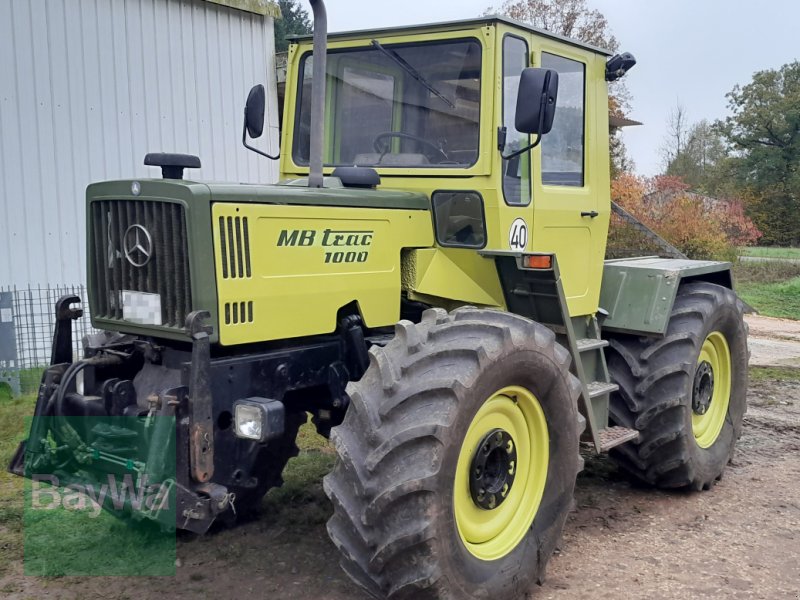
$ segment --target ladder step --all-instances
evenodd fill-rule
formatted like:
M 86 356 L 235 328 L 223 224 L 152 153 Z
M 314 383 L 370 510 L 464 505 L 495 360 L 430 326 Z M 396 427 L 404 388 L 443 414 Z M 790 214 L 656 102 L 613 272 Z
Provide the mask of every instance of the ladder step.
M 597 349 L 606 347 L 610 344 L 607 340 L 588 338 L 584 339 L 578 339 L 576 343 L 579 352 L 586 352 Z
M 595 381 L 588 384 L 587 386 L 590 398 L 596 398 L 616 391 L 620 388 L 617 384 L 598 381 Z
M 619 426 L 613 426 L 600 430 L 598 433 L 600 444 L 600 451 L 605 452 L 612 448 L 630 441 L 634 441 L 638 439 L 639 433 L 637 430 L 627 428 Z

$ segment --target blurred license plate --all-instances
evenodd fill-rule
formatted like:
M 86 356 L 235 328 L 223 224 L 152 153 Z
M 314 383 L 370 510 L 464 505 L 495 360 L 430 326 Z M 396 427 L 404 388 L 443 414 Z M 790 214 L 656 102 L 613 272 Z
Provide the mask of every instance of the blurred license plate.
M 162 325 L 161 300 L 160 294 L 147 293 L 127 290 L 121 291 L 121 302 L 123 310 L 123 319 L 137 324 L 154 325 Z

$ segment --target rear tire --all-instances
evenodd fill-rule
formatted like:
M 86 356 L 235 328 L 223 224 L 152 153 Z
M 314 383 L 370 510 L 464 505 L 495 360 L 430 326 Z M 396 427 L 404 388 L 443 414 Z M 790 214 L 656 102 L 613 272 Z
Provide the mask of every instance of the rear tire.
M 520 598 L 544 577 L 545 567 L 559 539 L 573 500 L 574 482 L 582 464 L 578 451 L 583 422 L 577 413 L 578 382 L 569 372 L 570 356 L 547 328 L 510 313 L 464 308 L 449 314 L 440 309 L 427 310 L 418 326 L 404 320 L 397 325 L 395 338 L 385 347 L 370 349 L 370 366 L 361 381 L 347 387 L 352 401 L 343 423 L 331 432 L 339 461 L 323 483 L 333 503 L 334 513 L 328 524 L 329 535 L 342 554 L 341 565 L 352 578 L 374 596 L 394 598 L 488 598 L 506 600 Z M 517 409 L 526 416 L 521 423 L 546 423 L 543 435 L 532 435 L 527 445 L 525 433 L 542 429 L 507 426 L 516 445 L 500 446 L 510 457 L 512 447 L 520 452 L 506 472 L 516 474 L 499 505 L 480 509 L 470 476 L 486 441 L 492 439 L 507 407 L 513 418 Z M 489 529 L 498 523 L 495 536 L 482 541 L 471 538 L 472 518 L 489 518 Z M 481 415 L 489 412 L 488 433 L 481 431 Z M 497 517 L 502 514 L 515 515 L 505 526 Z M 544 454 L 534 452 L 543 441 Z M 540 406 L 541 421 L 535 419 L 536 409 Z
M 640 431 L 639 439 L 611 450 L 610 455 L 621 468 L 636 479 L 661 488 L 709 489 L 719 478 L 733 455 L 735 444 L 739 437 L 746 406 L 748 375 L 747 327 L 743 319 L 743 305 L 732 290 L 713 284 L 700 282 L 680 285 L 665 336 L 661 338 L 611 336 L 607 357 L 611 379 L 621 387 L 611 397 L 610 415 L 613 423 Z M 708 381 L 716 395 L 708 393 Z

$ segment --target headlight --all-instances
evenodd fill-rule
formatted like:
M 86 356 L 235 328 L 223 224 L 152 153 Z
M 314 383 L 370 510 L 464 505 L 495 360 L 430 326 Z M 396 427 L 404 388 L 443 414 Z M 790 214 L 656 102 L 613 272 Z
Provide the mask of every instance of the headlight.
M 236 437 L 261 442 L 266 442 L 281 437 L 284 432 L 285 410 L 283 403 L 279 401 L 261 398 L 249 398 L 234 402 L 235 426 Z

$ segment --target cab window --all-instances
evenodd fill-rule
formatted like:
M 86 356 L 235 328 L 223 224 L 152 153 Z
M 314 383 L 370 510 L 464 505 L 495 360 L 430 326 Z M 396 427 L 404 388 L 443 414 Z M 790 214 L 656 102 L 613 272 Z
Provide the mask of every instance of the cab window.
M 527 41 L 514 36 L 506 35 L 503 44 L 503 125 L 506 131 L 505 155 L 514 152 L 528 145 L 530 136 L 516 131 L 515 124 L 517 95 L 522 71 L 529 66 L 529 53 Z M 503 160 L 503 192 L 506 203 L 512 205 L 527 205 L 531 202 L 530 157 L 528 152 L 509 160 Z
M 541 145 L 542 181 L 544 185 L 584 187 L 585 125 L 585 65 L 580 62 L 543 52 L 542 57 L 542 67 L 556 70 L 559 74 L 559 85 L 556 112 L 552 130 L 544 136 Z
M 384 45 L 374 40 L 369 48 L 329 50 L 327 63 L 326 140 L 324 161 L 327 166 L 352 165 L 386 168 L 468 168 L 477 162 L 479 150 L 482 47 L 474 38 L 442 41 Z M 308 165 L 311 118 L 311 83 L 313 56 L 309 53 L 302 57 L 297 116 L 292 154 L 295 164 Z

